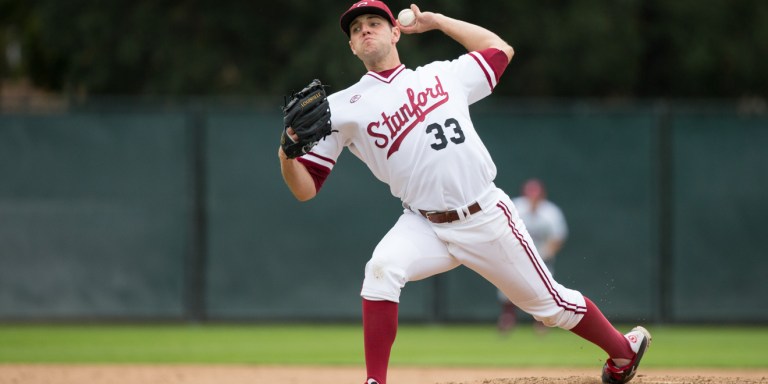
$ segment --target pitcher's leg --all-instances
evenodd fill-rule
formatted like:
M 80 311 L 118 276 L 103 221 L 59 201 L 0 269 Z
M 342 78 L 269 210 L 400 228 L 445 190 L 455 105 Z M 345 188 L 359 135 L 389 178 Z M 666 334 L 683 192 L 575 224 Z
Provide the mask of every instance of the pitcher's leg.
M 373 379 L 382 384 L 386 383 L 389 358 L 392 346 L 396 337 L 398 322 L 398 304 L 390 301 L 372 301 L 367 299 L 363 299 L 362 307 L 363 315 L 364 346 L 367 376 L 368 379 Z
M 363 300 L 363 325 L 366 368 L 369 381 L 386 384 L 387 370 L 392 346 L 396 336 L 398 321 L 398 304 L 401 291 L 407 282 L 418 280 L 452 269 L 460 264 L 450 256 L 444 243 L 437 238 L 429 225 L 421 218 L 407 211 L 378 244 L 371 259 L 366 265 L 365 276 L 361 293 Z
M 565 287 L 556 282 L 540 257 L 528 233 L 513 206 L 508 200 L 502 198 L 493 210 L 486 213 L 485 220 L 492 220 L 500 235 L 494 239 L 484 242 L 473 242 L 472 239 L 477 237 L 467 233 L 467 242 L 452 244 L 448 247 L 458 260 L 484 277 L 498 288 L 517 306 L 548 326 L 570 329 L 578 323 L 587 310 L 584 299 L 580 292 Z
M 627 364 L 632 358 L 634 354 L 627 339 L 612 325 L 593 302 L 585 297 L 587 310 L 583 318 L 571 331 L 583 338 L 597 345 L 605 351 L 611 359 L 620 366 Z
M 612 359 L 623 362 L 635 356 L 626 338 L 611 325 L 594 303 L 583 296 L 580 292 L 564 287 L 555 280 L 538 253 L 514 206 L 503 200 L 497 206 L 507 232 L 497 240 L 488 245 L 474 245 L 468 244 L 451 246 L 451 251 L 463 263 L 483 276 L 495 285 L 519 307 L 549 327 L 558 327 L 569 330 L 605 350 Z
M 361 292 L 362 297 L 371 300 L 386 300 L 399 303 L 400 292 L 407 282 L 420 280 L 452 269 L 460 264 L 449 254 L 446 244 L 438 239 L 431 227 L 424 219 L 407 210 L 378 244 L 365 268 L 365 276 Z

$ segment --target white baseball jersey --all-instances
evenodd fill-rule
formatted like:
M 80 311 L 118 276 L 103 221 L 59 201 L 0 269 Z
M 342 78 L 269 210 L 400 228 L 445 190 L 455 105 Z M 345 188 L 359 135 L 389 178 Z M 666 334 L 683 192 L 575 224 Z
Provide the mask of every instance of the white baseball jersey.
M 410 207 L 427 210 L 444 210 L 457 208 L 470 203 L 489 187 L 496 175 L 496 167 L 476 131 L 469 114 L 469 105 L 489 95 L 509 61 L 504 53 L 496 49 L 487 49 L 482 51 L 467 53 L 452 61 L 435 62 L 412 70 L 402 65 L 383 73 L 368 72 L 354 85 L 329 96 L 334 133 L 319 142 L 310 153 L 298 159 L 314 174 L 317 190 L 333 168 L 344 146 L 363 161 L 377 178 L 389 185 L 392 193 Z

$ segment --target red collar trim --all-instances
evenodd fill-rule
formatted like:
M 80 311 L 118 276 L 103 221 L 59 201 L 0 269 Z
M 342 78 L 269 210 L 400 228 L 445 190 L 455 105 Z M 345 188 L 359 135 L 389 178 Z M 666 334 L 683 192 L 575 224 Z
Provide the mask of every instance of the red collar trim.
M 400 64 L 399 66 L 392 69 L 380 72 L 375 72 L 369 71 L 366 75 L 370 76 L 376 79 L 385 83 L 390 83 L 396 78 L 398 74 L 405 70 L 405 64 Z

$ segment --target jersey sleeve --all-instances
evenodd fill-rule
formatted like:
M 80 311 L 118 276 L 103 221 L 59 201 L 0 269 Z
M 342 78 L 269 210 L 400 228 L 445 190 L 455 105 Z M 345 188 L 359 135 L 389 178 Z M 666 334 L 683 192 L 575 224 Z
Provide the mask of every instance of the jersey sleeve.
M 468 101 L 470 104 L 474 103 L 491 94 L 495 88 L 508 64 L 508 58 L 504 52 L 495 48 L 490 48 L 483 50 L 470 52 L 460 57 L 455 63 L 455 69 L 464 75 L 459 77 L 467 91 Z
M 495 84 L 497 84 L 506 68 L 509 62 L 509 59 L 506 54 L 502 51 L 498 49 L 494 48 L 489 48 L 478 52 L 484 59 L 490 68 L 495 78 Z

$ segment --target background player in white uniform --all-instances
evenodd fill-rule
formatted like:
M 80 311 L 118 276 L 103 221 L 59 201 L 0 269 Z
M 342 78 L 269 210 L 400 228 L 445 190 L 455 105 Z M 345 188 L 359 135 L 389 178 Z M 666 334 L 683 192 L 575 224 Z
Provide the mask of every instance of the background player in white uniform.
M 413 4 L 416 21 L 407 27 L 398 24 L 383 2 L 371 0 L 356 3 L 340 17 L 341 28 L 349 37 L 350 49 L 363 63 L 367 71 L 356 84 L 329 96 L 334 133 L 324 139 L 309 153 L 296 159 L 288 159 L 282 149 L 278 150 L 283 178 L 294 196 L 302 201 L 314 198 L 333 169 L 342 150 L 346 148 L 366 164 L 378 179 L 388 184 L 392 194 L 402 200 L 405 209 L 399 219 L 376 247 L 366 267 L 362 290 L 364 344 L 368 383 L 385 384 L 390 352 L 396 336 L 399 296 L 406 283 L 450 270 L 462 264 L 475 271 L 499 288 L 521 308 L 546 324 L 570 330 L 603 348 L 610 357 L 605 366 L 630 366 L 633 371 L 648 342 L 644 329 L 630 332 L 626 338 L 610 324 L 594 304 L 577 291 L 566 288 L 554 281 L 541 260 L 509 197 L 494 185 L 496 167 L 469 118 L 469 105 L 489 95 L 499 80 L 513 54 L 513 49 L 495 34 L 481 27 L 437 13 L 422 12 Z M 413 70 L 401 64 L 396 45 L 403 34 L 421 33 L 437 29 L 464 47 L 469 52 L 451 61 L 438 61 Z M 619 375 L 625 375 L 629 369 L 617 368 Z M 291 128 L 286 131 L 295 138 Z
M 546 188 L 540 179 L 527 179 L 522 186 L 521 195 L 513 199 L 513 203 L 535 245 L 538 252 L 551 274 L 555 275 L 555 263 L 556 255 L 561 249 L 568 235 L 567 223 L 561 209 L 554 203 L 547 199 Z M 505 333 L 516 325 L 516 306 L 499 289 L 498 296 L 501 306 L 501 312 L 498 319 L 498 327 L 500 332 Z M 546 328 L 539 321 L 535 322 L 536 328 L 539 332 L 545 332 Z

